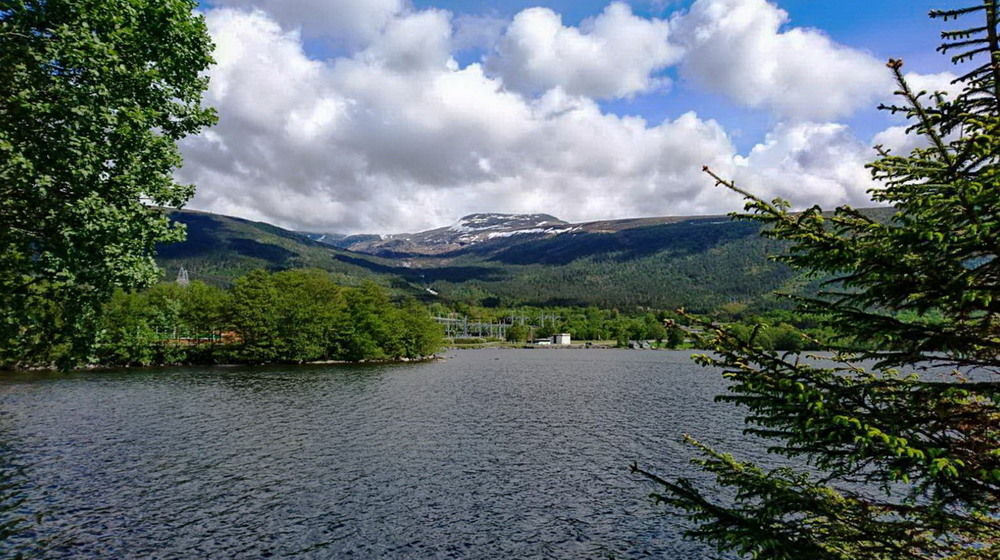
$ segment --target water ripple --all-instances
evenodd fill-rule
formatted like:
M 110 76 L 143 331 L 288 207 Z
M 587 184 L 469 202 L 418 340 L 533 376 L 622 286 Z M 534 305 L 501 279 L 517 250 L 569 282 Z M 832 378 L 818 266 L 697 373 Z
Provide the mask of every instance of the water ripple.
M 0 541 L 0 557 L 23 555 L 54 558 L 504 558 L 708 558 L 703 546 L 680 540 L 677 525 L 646 497 L 654 488 L 626 472 L 633 459 L 671 476 L 688 473 L 690 450 L 677 443 L 682 432 L 733 448 L 742 443 L 740 412 L 711 401 L 724 385 L 715 373 L 693 366 L 685 353 L 579 350 L 454 352 L 441 362 L 398 366 L 139 370 L 58 376 L 31 374 L 0 379 L 0 529 L 16 519 L 15 530 Z

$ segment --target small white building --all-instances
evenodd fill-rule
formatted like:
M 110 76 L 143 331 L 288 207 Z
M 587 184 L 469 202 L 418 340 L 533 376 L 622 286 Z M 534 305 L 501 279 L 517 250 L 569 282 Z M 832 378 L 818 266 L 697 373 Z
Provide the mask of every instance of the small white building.
M 567 333 L 561 333 L 553 336 L 552 341 L 553 339 L 553 344 L 558 345 L 571 345 L 571 335 Z

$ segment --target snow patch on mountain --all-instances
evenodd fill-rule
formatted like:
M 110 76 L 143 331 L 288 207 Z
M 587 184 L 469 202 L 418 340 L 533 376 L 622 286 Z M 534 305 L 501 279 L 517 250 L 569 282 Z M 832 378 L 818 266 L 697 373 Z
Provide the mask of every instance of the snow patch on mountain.
M 482 213 L 467 215 L 447 228 L 450 230 L 461 233 L 536 228 L 551 224 L 561 225 L 566 223 L 550 215 L 544 214 L 513 214 Z
M 571 227 L 569 228 L 535 228 L 514 230 L 510 231 L 492 232 L 487 234 L 487 238 L 490 239 L 510 237 L 518 235 L 535 234 L 557 235 L 580 230 L 582 228 L 576 227 Z
M 442 254 L 495 240 L 516 237 L 526 239 L 533 236 L 547 237 L 575 231 L 581 228 L 547 214 L 514 214 L 481 213 L 468 215 L 448 226 L 417 233 L 410 233 L 351 236 L 338 243 L 337 247 L 373 254 L 405 254 L 428 255 Z

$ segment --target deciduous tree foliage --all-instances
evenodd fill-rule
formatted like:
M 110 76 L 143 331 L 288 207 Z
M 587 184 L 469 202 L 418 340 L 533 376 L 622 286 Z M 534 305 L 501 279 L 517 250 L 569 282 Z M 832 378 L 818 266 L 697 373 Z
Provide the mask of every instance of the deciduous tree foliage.
M 770 452 L 809 463 L 800 470 L 789 467 L 767 470 L 687 438 L 702 454 L 696 462 L 715 479 L 715 488 L 690 479 L 668 480 L 633 466 L 664 485 L 656 498 L 690 520 L 688 536 L 714 544 L 723 553 L 766 559 L 1000 559 L 1000 322 L 1000 91 L 1000 54 L 997 0 L 986 0 L 965 8 L 932 12 L 932 18 L 981 20 L 944 35 L 942 51 L 954 55 L 954 61 L 980 63 L 959 80 L 965 90 L 955 98 L 912 91 L 903 78 L 902 61 L 890 60 L 903 104 L 886 108 L 906 114 L 926 145 L 906 155 L 882 151 L 870 170 L 883 187 L 872 190 L 873 199 L 896 207 L 895 219 L 881 224 L 845 206 L 827 215 L 815 208 L 793 215 L 784 201 L 766 202 L 716 176 L 718 183 L 747 196 L 747 213 L 737 217 L 763 222 L 767 236 L 792 242 L 791 251 L 778 258 L 796 268 L 836 278 L 818 298 L 794 298 L 801 311 L 815 316 L 840 336 L 828 348 L 836 357 L 829 366 L 762 349 L 754 340 L 759 331 L 744 333 L 725 328 L 715 329 L 712 356 L 701 356 L 700 363 L 721 368 L 732 381 L 730 392 L 719 399 L 748 408 L 747 432 L 770 443 Z M 928 365 L 962 371 L 945 379 L 919 370 Z M 850 355 L 843 349 L 861 340 L 872 350 Z
M 427 308 L 413 300 L 394 303 L 384 289 L 370 282 L 358 288 L 339 287 L 324 270 L 297 269 L 274 273 L 258 270 L 236 280 L 230 292 L 195 281 L 187 287 L 172 283 L 157 284 L 148 290 L 131 293 L 117 291 L 104 310 L 94 361 L 103 365 L 143 365 L 191 363 L 298 363 L 328 360 L 358 361 L 427 358 L 440 349 L 443 341 L 442 328 L 431 317 Z
M 0 366 L 50 363 L 55 356 L 66 366 L 85 356 L 92 342 L 97 311 L 117 287 L 132 288 L 150 284 L 160 275 L 151 257 L 155 243 L 182 239 L 183 231 L 172 226 L 157 206 L 180 206 L 192 196 L 193 187 L 175 184 L 171 171 L 182 162 L 175 142 L 213 122 L 214 113 L 199 103 L 208 80 L 202 74 L 210 63 L 211 44 L 202 18 L 192 12 L 197 3 L 191 0 L 0 0 L 0 295 Z

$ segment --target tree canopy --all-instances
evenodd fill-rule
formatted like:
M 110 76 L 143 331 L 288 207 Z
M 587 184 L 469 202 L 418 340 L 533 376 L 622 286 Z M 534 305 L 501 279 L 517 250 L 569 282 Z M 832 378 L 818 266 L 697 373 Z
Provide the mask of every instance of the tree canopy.
M 203 19 L 194 13 L 194 0 L 0 0 L 0 159 L 0 329 L 0 365 L 29 365 L 57 360 L 66 366 L 85 356 L 93 340 L 97 312 L 116 287 L 132 288 L 151 284 L 160 274 L 151 257 L 156 242 L 181 240 L 184 231 L 172 226 L 158 206 L 181 206 L 193 194 L 193 187 L 176 184 L 171 172 L 182 163 L 176 141 L 214 122 L 214 112 L 200 105 L 212 46 Z
M 106 306 L 100 324 L 98 341 L 93 358 L 97 364 L 131 366 L 190 363 L 298 363 L 332 360 L 351 361 L 417 359 L 433 355 L 443 344 L 443 331 L 424 306 L 411 299 L 395 303 L 384 289 L 370 281 L 356 288 L 338 286 L 327 272 L 313 269 L 297 269 L 271 273 L 259 269 L 237 279 L 232 289 L 227 291 L 196 281 L 184 286 L 174 283 L 160 283 L 147 290 L 128 293 L 118 290 Z
M 736 217 L 764 223 L 764 234 L 792 244 L 778 260 L 827 279 L 819 297 L 792 297 L 799 309 L 837 333 L 822 347 L 832 353 L 829 363 L 766 350 L 755 341 L 760 329 L 748 332 L 714 326 L 713 354 L 699 357 L 702 364 L 720 368 L 732 382 L 730 392 L 718 399 L 748 408 L 746 432 L 769 444 L 770 452 L 786 458 L 780 468 L 767 468 L 738 459 L 687 437 L 701 455 L 695 462 L 714 478 L 714 486 L 690 479 L 668 480 L 633 465 L 634 470 L 662 483 L 664 490 L 654 496 L 689 521 L 687 536 L 714 544 L 721 552 L 766 559 L 994 559 L 1000 556 L 1000 337 L 1000 115 L 1000 53 L 997 0 L 986 0 L 965 8 L 931 12 L 943 20 L 980 18 L 981 22 L 945 33 L 941 49 L 959 63 L 980 62 L 956 81 L 964 88 L 956 97 L 911 90 L 903 76 L 901 60 L 888 61 L 899 86 L 900 105 L 884 108 L 905 114 L 924 144 L 907 155 L 881 149 L 870 170 L 881 186 L 871 191 L 872 199 L 893 205 L 897 212 L 889 222 L 878 222 L 846 206 L 826 214 L 817 207 L 793 214 L 784 201 L 767 202 L 707 170 L 718 183 L 747 197 L 747 212 Z M 850 354 L 860 339 L 870 350 Z

